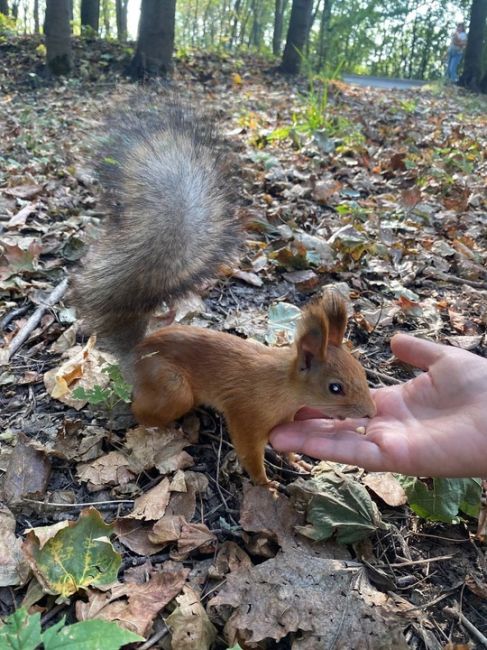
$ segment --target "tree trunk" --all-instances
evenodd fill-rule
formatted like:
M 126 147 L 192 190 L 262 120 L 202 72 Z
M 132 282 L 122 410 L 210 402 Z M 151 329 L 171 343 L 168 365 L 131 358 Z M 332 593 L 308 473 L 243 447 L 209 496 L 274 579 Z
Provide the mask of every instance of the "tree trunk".
M 46 0 L 45 33 L 46 48 L 47 52 L 46 56 L 49 69 L 54 75 L 66 75 L 70 73 L 72 66 L 72 60 L 70 30 L 70 0 Z
M 240 16 L 241 0 L 235 0 L 233 11 L 233 23 L 231 31 L 230 42 L 230 48 L 233 48 L 235 44 Z
M 39 8 L 39 0 L 34 0 L 33 17 L 34 15 L 34 30 L 36 34 L 40 34 L 40 29 Z
M 333 0 L 325 0 L 320 22 L 320 26 L 318 46 L 318 70 L 322 70 L 325 66 L 327 61 L 328 55 L 330 36 L 330 23 Z
M 99 0 L 81 0 L 81 27 L 82 31 L 88 29 L 87 31 L 97 35 L 99 28 L 99 22 L 100 4 Z
M 480 88 L 480 83 L 485 26 L 487 15 L 487 0 L 472 0 L 469 29 L 464 61 L 464 71 L 460 78 L 458 83 L 462 86 L 474 91 L 478 92 Z
M 273 31 L 273 44 L 272 42 L 273 52 L 274 56 L 278 57 L 281 53 L 281 47 L 283 28 L 284 16 L 287 0 L 275 0 L 274 30 Z
M 0 0 L 0 13 L 5 14 L 3 15 L 8 16 L 9 13 L 8 0 Z
M 303 50 L 306 40 L 311 19 L 313 0 L 293 0 L 289 26 L 283 57 L 280 67 L 280 71 L 287 74 L 295 74 L 299 73 Z
M 174 48 L 175 14 L 176 0 L 142 0 L 136 51 L 130 66 L 130 72 L 133 77 L 141 79 L 148 75 L 171 75 L 173 67 L 172 57 Z
M 127 39 L 127 10 L 128 0 L 116 0 L 116 15 L 117 33 L 117 37 L 120 42 L 125 42 Z
M 413 25 L 412 36 L 411 43 L 409 51 L 409 56 L 405 59 L 408 60 L 408 66 L 407 77 L 412 79 L 413 69 L 413 63 L 415 55 L 417 41 L 418 29 L 418 18 L 416 15 Z
M 104 36 L 106 39 L 110 39 L 111 35 L 110 7 L 111 0 L 102 0 L 101 10 L 103 19 L 104 31 Z

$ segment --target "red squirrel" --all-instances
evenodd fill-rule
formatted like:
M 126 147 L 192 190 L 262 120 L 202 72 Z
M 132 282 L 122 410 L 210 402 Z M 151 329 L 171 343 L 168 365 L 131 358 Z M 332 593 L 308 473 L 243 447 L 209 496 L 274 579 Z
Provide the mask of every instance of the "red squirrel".
M 134 386 L 132 409 L 136 419 L 147 426 L 164 426 L 198 405 L 212 406 L 223 414 L 239 460 L 255 484 L 269 485 L 264 465 L 264 450 L 271 428 L 291 419 L 303 405 L 321 410 L 329 417 L 373 417 L 375 410 L 362 366 L 342 344 L 347 322 L 344 300 L 332 291 L 305 307 L 294 344 L 288 348 L 272 348 L 225 333 L 182 325 L 168 325 L 144 338 L 149 318 L 162 301 L 169 303 L 216 275 L 220 264 L 231 259 L 239 247 L 242 229 L 235 215 L 232 193 L 232 169 L 230 158 L 207 124 L 187 109 L 167 103 L 158 113 L 137 110 L 119 114 L 109 126 L 99 170 L 104 203 L 110 215 L 104 232 L 90 250 L 82 270 L 73 281 L 73 300 L 89 329 L 96 332 L 119 357 Z

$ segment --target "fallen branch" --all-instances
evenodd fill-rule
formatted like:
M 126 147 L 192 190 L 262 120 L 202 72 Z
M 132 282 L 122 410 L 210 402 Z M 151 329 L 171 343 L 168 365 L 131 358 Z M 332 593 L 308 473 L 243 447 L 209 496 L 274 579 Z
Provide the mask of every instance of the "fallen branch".
M 487 647 L 487 639 L 478 628 L 473 625 L 456 607 L 450 607 L 446 606 L 443 610 L 446 614 L 456 619 L 485 647 Z
M 6 364 L 29 337 L 33 330 L 36 328 L 45 312 L 62 298 L 67 289 L 68 283 L 68 279 L 66 278 L 58 284 L 48 296 L 42 304 L 40 304 L 21 329 L 12 340 L 9 346 L 1 357 L 0 363 Z

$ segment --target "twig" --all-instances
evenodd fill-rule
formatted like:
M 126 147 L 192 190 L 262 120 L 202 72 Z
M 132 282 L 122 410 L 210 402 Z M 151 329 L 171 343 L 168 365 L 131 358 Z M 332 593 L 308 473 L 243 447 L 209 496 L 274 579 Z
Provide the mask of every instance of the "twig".
M 5 316 L 0 322 L 0 330 L 4 330 L 10 323 L 10 322 L 23 315 L 29 310 L 29 306 L 26 305 L 21 307 L 14 309 Z
M 478 628 L 473 625 L 456 607 L 450 607 L 446 606 L 442 609 L 446 614 L 456 619 L 485 647 L 487 647 L 487 639 Z
M 408 566 L 429 564 L 433 562 L 446 560 L 450 559 L 454 557 L 453 555 L 445 555 L 432 558 L 417 560 L 410 560 L 412 561 L 405 560 L 404 562 L 394 563 L 387 563 L 372 565 L 377 568 L 400 568 Z
M 144 643 L 140 647 L 139 645 L 139 650 L 147 650 L 152 647 L 160 640 L 167 635 L 169 631 L 164 621 L 164 627 L 156 633 Z
M 428 608 L 449 597 L 455 592 L 458 587 L 458 585 L 442 595 L 426 603 L 403 610 L 406 614 L 410 612 L 423 610 Z M 393 593 L 389 594 L 394 597 Z
M 12 358 L 12 357 L 28 338 L 40 321 L 47 309 L 57 303 L 63 296 L 67 289 L 68 283 L 68 279 L 66 278 L 56 286 L 42 304 L 40 304 L 11 342 L 7 349 L 5 362 Z
M 399 380 L 393 377 L 379 371 L 368 368 L 366 370 L 367 374 L 375 378 L 380 379 L 386 383 L 394 385 L 404 383 Z
M 67 503 L 47 502 L 26 498 L 25 497 L 21 500 L 24 502 L 40 505 L 45 507 L 62 508 L 81 508 L 95 506 L 93 507 L 104 505 L 104 506 L 109 505 L 130 504 L 133 505 L 135 500 L 124 500 L 102 501 L 95 502 L 75 503 Z

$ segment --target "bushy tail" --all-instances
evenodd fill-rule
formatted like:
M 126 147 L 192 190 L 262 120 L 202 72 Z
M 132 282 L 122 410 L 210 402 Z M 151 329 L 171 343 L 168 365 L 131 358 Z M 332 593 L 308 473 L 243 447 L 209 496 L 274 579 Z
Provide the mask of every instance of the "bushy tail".
M 109 214 L 103 233 L 87 255 L 81 271 L 73 281 L 74 303 L 89 332 L 96 332 L 113 352 L 125 355 L 143 337 L 151 314 L 164 301 L 170 301 L 195 288 L 207 279 L 215 277 L 221 264 L 233 258 L 241 238 L 241 228 L 235 214 L 232 172 L 228 156 L 210 126 L 192 112 L 171 103 L 155 113 L 144 110 L 118 113 L 108 124 L 108 134 L 98 166 L 104 202 Z

